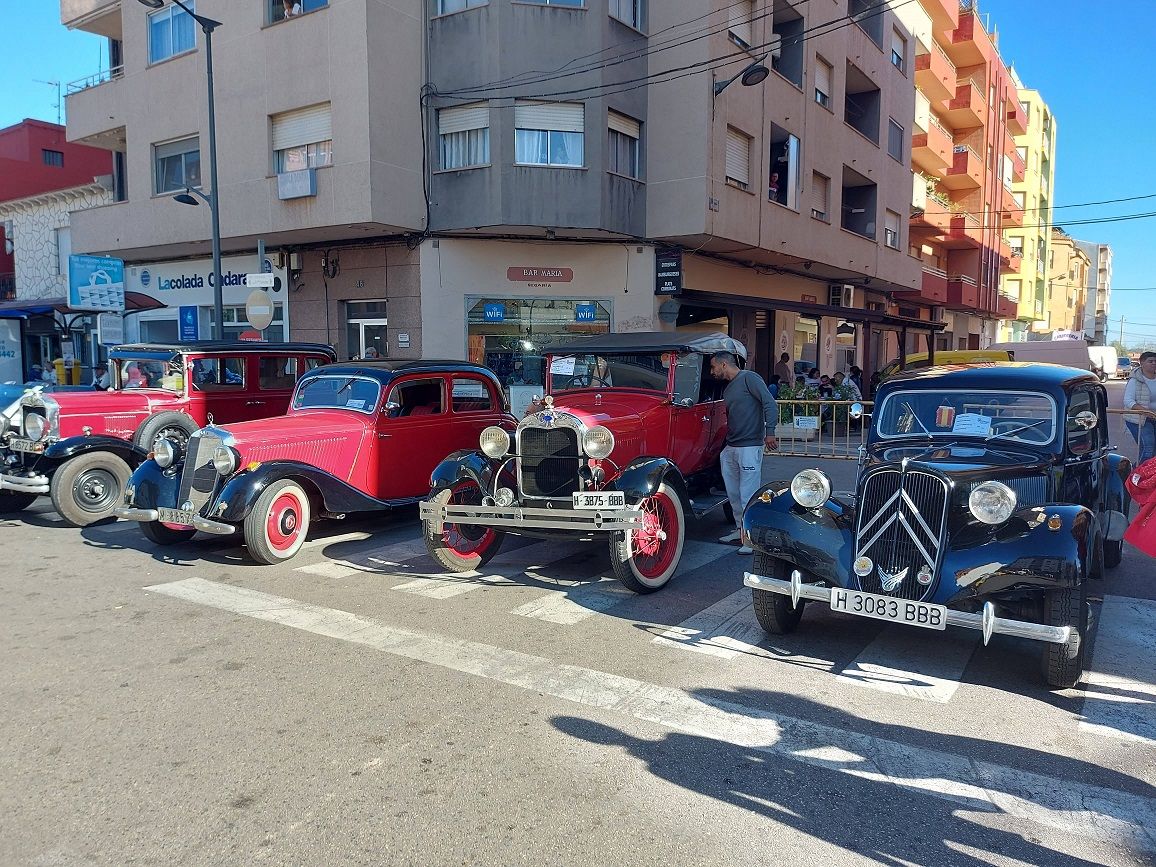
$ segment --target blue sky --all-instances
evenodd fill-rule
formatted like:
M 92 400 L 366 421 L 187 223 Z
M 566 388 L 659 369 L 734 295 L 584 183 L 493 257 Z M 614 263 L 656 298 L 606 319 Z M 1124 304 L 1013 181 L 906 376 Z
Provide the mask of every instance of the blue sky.
M 1156 121 L 1150 112 L 1154 104 L 1148 85 L 1156 79 L 1156 54 L 1149 45 L 1156 33 L 1154 0 L 1114 0 L 1094 4 L 1084 0 L 981 0 L 980 9 L 998 34 L 1001 53 L 1015 67 L 1026 86 L 1040 90 L 1058 123 L 1055 204 L 1061 206 L 1156 193 Z M 56 88 L 36 80 L 72 82 L 108 67 L 103 39 L 67 30 L 59 24 L 59 3 L 54 0 L 0 0 L 0 78 L 6 85 L 0 95 L 0 127 L 30 117 L 56 121 Z M 1068 227 L 1076 238 L 1111 244 L 1114 251 L 1114 288 L 1122 290 L 1156 287 L 1156 269 L 1149 268 L 1147 254 L 1156 241 L 1156 217 L 1142 220 Z M 1156 347 L 1156 290 L 1113 293 L 1109 329 L 1116 338 L 1123 316 L 1125 342 Z M 1103 218 L 1134 213 L 1156 212 L 1156 198 L 1091 207 L 1063 207 L 1055 212 L 1056 221 Z

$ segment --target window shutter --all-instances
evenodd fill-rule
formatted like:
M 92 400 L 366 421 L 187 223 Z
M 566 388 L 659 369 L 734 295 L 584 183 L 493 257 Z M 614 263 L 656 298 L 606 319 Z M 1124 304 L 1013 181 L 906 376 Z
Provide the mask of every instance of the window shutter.
M 906 40 L 897 30 L 893 30 L 891 48 L 894 53 L 898 55 L 900 62 L 905 62 L 906 48 Z
M 193 137 L 175 141 L 154 145 L 154 159 L 161 159 L 191 152 L 199 151 L 199 137 Z
M 578 133 L 584 132 L 584 106 L 580 103 L 555 103 L 521 100 L 515 103 L 515 128 L 526 130 L 543 130 Z
M 832 94 L 831 83 L 831 77 L 832 67 L 820 59 L 816 64 L 816 81 L 815 85 L 816 89 L 829 96 Z
M 616 131 L 634 139 L 640 139 L 640 123 L 637 121 L 624 115 L 619 114 L 613 111 L 608 111 L 608 125 L 609 129 Z
M 489 128 L 490 124 L 489 102 L 479 102 L 456 107 L 440 109 L 438 113 L 439 134 L 444 135 L 477 129 Z
M 729 32 L 740 39 L 745 45 L 749 46 L 753 43 L 752 26 L 752 19 L 754 15 L 754 7 L 753 0 L 740 0 L 729 7 Z
M 277 151 L 293 147 L 332 140 L 331 103 L 324 103 L 313 106 L 272 116 L 272 132 L 273 150 Z
M 749 183 L 749 157 L 750 139 L 736 130 L 728 129 L 726 144 L 726 177 L 745 185 Z

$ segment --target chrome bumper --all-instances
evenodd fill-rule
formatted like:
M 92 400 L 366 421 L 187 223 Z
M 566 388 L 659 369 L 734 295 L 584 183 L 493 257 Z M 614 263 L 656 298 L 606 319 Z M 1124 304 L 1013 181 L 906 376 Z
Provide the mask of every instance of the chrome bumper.
M 478 505 L 437 504 L 423 501 L 418 508 L 422 521 L 433 521 L 440 532 L 447 523 L 475 524 L 490 527 L 502 527 L 532 529 L 553 529 L 587 531 L 623 531 L 642 527 L 642 508 L 638 507 L 601 511 L 585 511 L 568 508 L 527 508 L 516 506 L 507 507 Z
M 125 520 L 131 520 L 141 522 L 153 522 L 159 520 L 159 512 L 154 509 L 144 509 L 128 506 L 121 506 L 114 510 L 116 517 Z M 236 528 L 230 524 L 215 521 L 196 515 L 193 519 L 192 526 L 199 531 L 219 535 L 230 535 L 236 532 Z
M 48 477 L 40 474 L 28 476 L 20 476 L 5 474 L 0 474 L 0 490 L 7 490 L 21 493 L 42 494 L 48 494 L 50 490 L 50 481 Z
M 981 613 L 970 613 L 946 609 L 946 623 L 950 625 L 981 630 L 985 646 L 994 632 L 1022 638 L 1053 643 L 1065 643 L 1070 639 L 1071 626 L 1057 627 L 997 617 L 994 606 L 989 600 L 984 605 Z M 744 584 L 752 588 L 790 596 L 795 606 L 800 598 L 830 603 L 832 588 L 815 584 L 804 583 L 799 570 L 793 570 L 789 581 L 767 577 L 747 572 L 744 573 Z

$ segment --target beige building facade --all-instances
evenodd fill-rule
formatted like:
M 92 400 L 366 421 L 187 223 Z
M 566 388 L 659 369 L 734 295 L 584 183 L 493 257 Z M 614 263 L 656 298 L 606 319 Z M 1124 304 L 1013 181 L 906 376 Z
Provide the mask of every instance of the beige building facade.
M 1087 253 L 1062 229 L 1053 226 L 1050 234 L 1046 321 L 1049 327 L 1049 334 L 1055 336 L 1057 331 L 1083 334 L 1087 294 L 1086 286 L 1093 268 Z

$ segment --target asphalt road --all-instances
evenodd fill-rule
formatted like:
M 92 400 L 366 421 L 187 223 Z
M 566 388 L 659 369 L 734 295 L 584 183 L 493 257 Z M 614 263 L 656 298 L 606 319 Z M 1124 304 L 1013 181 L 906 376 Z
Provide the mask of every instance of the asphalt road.
M 1048 693 L 1038 679 L 1039 646 L 997 635 L 986 649 L 971 632 L 952 630 L 938 637 L 809 608 L 798 634 L 771 640 L 756 627 L 740 574 L 752 562 L 713 540 L 727 529 L 718 517 L 693 524 L 681 572 L 663 592 L 641 598 L 617 589 L 602 545 L 510 543 L 480 576 L 440 576 L 422 551 L 415 513 L 319 525 L 299 558 L 276 568 L 253 565 L 236 541 L 209 537 L 157 550 L 131 525 L 114 523 L 78 531 L 62 527 L 46 502 L 0 523 L 0 593 L 0 865 L 242 864 L 509 865 L 1156 864 L 1156 565 L 1128 547 L 1122 565 L 1097 586 L 1092 670 L 1077 689 Z M 853 462 L 830 463 L 836 489 L 854 475 Z M 768 458 L 767 477 L 791 474 L 793 459 Z

